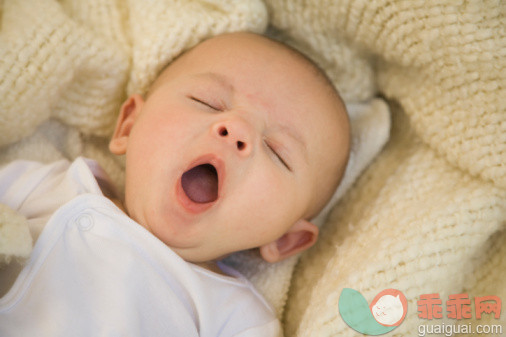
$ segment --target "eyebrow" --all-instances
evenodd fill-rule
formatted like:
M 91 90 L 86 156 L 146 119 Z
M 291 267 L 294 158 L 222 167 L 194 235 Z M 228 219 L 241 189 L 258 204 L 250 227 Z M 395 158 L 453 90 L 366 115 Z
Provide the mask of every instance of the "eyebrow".
M 294 128 L 287 126 L 284 125 L 280 127 L 280 131 L 290 137 L 294 142 L 299 147 L 304 158 L 307 163 L 308 161 L 308 156 L 306 144 L 302 139 L 302 138 L 299 132 Z
M 219 85 L 232 92 L 236 90 L 234 86 L 231 82 L 226 76 L 213 72 L 207 72 L 203 73 L 198 73 L 192 77 L 199 78 L 209 79 L 215 82 Z

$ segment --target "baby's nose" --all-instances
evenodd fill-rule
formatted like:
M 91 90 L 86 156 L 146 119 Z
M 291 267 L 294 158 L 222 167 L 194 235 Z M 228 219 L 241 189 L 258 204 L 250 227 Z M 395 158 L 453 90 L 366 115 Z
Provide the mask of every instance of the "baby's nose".
M 240 155 L 245 157 L 250 155 L 252 151 L 253 135 L 253 131 L 251 126 L 246 121 L 238 117 L 236 118 L 232 118 L 215 123 L 212 131 L 215 136 L 229 144 Z

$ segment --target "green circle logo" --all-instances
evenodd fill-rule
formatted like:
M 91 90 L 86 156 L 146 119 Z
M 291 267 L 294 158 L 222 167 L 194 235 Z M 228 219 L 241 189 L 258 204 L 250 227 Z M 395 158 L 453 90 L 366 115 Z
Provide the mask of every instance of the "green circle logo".
M 407 300 L 403 293 L 395 289 L 386 289 L 377 294 L 369 306 L 363 295 L 354 289 L 344 288 L 339 299 L 339 311 L 346 324 L 353 329 L 363 334 L 370 335 L 379 335 L 384 334 L 393 330 L 402 323 L 407 312 Z

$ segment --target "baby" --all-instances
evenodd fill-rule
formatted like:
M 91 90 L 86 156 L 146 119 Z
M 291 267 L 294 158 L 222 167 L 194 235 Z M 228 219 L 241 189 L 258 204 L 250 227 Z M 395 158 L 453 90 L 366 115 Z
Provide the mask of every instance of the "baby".
M 157 336 L 273 336 L 279 333 L 279 324 L 272 310 L 245 278 L 219 261 L 231 253 L 255 248 L 267 262 L 277 262 L 310 248 L 317 239 L 318 229 L 311 221 L 330 199 L 344 173 L 350 148 L 349 124 L 344 105 L 330 82 L 314 64 L 299 53 L 275 41 L 251 33 L 233 33 L 208 39 L 180 56 L 161 73 L 145 96 L 134 94 L 123 104 L 109 147 L 113 154 L 126 156 L 125 199 L 119 202 L 109 191 L 107 179 L 94 162 L 80 158 L 73 162 L 46 165 L 24 162 L 7 166 L 0 174 L 0 201 L 42 224 L 33 236 L 38 237 L 31 258 L 12 287 L 0 301 L 0 336 L 122 335 Z M 24 196 L 15 195 L 26 181 L 31 184 Z

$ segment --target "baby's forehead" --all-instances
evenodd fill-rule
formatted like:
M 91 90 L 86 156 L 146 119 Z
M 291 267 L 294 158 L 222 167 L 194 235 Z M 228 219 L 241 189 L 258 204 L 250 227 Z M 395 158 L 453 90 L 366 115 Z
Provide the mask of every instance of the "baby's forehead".
M 248 58 L 251 67 L 268 67 L 273 63 L 273 59 L 282 60 L 282 63 L 289 64 L 292 69 L 284 69 L 282 76 L 286 76 L 287 80 L 290 78 L 289 73 L 293 73 L 293 68 L 304 69 L 310 74 L 309 80 L 315 80 L 315 90 L 319 87 L 332 91 L 340 98 L 335 88 L 323 70 L 313 61 L 303 53 L 290 46 L 269 38 L 265 36 L 251 33 L 242 32 L 240 33 L 229 33 L 216 36 L 203 41 L 188 50 L 185 51 L 163 69 L 153 83 L 158 82 L 163 79 L 165 74 L 182 63 L 186 65 L 189 72 L 194 66 L 207 61 L 211 58 L 213 63 L 227 65 L 240 63 L 245 61 L 244 55 L 253 54 L 257 57 Z M 244 76 L 244 72 L 236 75 L 239 76 Z M 234 54 L 237 57 L 226 57 Z M 212 55 L 218 56 L 212 59 Z

